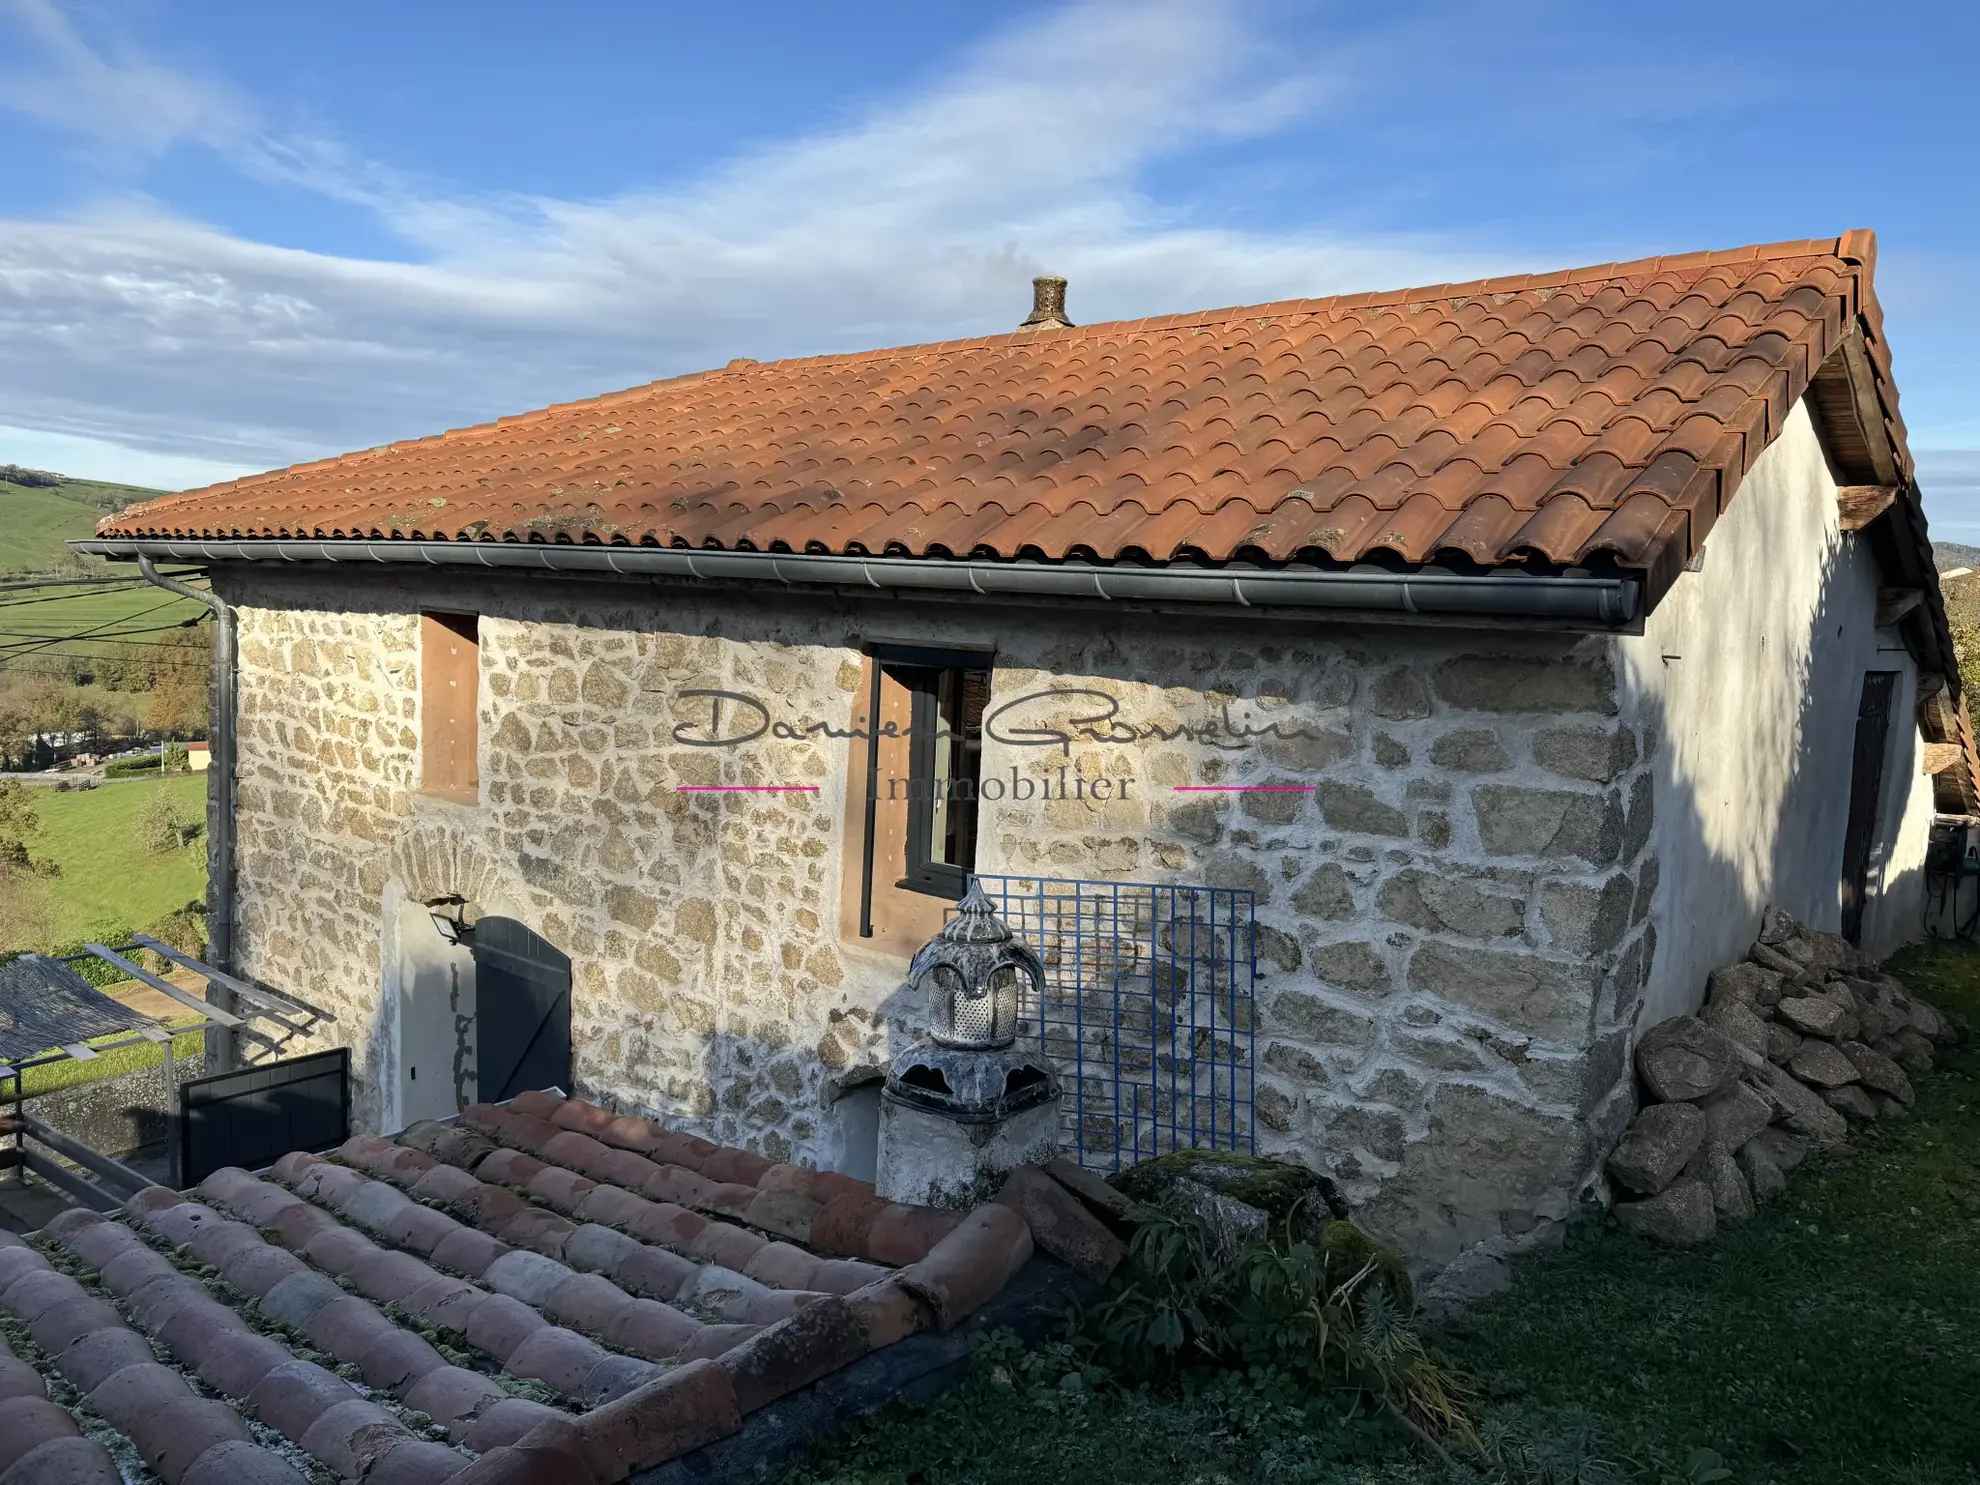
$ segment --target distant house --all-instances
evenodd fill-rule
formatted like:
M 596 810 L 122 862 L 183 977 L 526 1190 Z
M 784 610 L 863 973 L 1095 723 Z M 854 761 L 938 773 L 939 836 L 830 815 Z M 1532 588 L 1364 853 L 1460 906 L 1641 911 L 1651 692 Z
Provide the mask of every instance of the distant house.
M 185 744 L 188 758 L 188 766 L 191 772 L 204 772 L 209 769 L 211 760 L 210 743 L 203 741 L 193 741 Z
M 1845 236 L 1460 284 L 1071 327 L 1049 290 L 1022 330 L 973 340 L 724 368 L 146 503 L 105 521 L 88 551 L 204 563 L 239 623 L 237 966 L 329 1005 L 357 1052 L 360 1119 L 386 1128 L 543 1081 L 770 1155 L 859 1172 L 872 1158 L 867 1084 L 919 1012 L 896 993 L 906 960 L 975 873 L 995 882 L 1070 984 L 1043 1034 L 1056 1056 L 1079 1057 L 1075 1139 L 1111 1160 L 1166 1140 L 1246 1143 L 1330 1170 L 1371 1226 L 1430 1262 L 1565 1217 L 1632 1107 L 1627 1054 L 1639 1027 L 1698 1004 L 1709 968 L 1743 956 L 1769 903 L 1882 951 L 1916 931 L 1931 817 L 1976 812 L 1975 756 L 1873 287 L 1874 236 Z

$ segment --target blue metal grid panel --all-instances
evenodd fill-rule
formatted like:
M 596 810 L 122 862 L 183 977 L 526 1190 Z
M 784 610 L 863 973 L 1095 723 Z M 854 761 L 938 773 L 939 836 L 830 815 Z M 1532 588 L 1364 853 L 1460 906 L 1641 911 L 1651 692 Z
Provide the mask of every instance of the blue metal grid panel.
M 1085 1168 L 1108 1172 L 1178 1148 L 1254 1151 L 1255 897 L 1250 890 L 979 874 L 978 879 L 1008 924 L 1040 955 L 1047 974 L 1041 995 L 1023 1007 L 1020 1035 L 1036 1036 L 1065 1084 L 1063 1145 Z

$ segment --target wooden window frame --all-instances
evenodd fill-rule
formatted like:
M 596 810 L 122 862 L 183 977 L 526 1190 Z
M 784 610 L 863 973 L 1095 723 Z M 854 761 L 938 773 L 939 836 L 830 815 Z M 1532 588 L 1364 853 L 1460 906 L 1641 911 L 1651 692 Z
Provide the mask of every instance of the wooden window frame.
M 996 655 L 992 648 L 937 648 L 874 642 L 863 647 L 866 663 L 866 741 L 853 751 L 854 785 L 847 796 L 863 799 L 863 820 L 856 857 L 847 862 L 857 870 L 860 886 L 856 916 L 849 911 L 847 928 L 861 939 L 887 941 L 920 931 L 924 917 L 939 928 L 942 904 L 959 899 L 966 889 L 971 868 L 929 859 L 928 835 L 932 825 L 932 797 L 916 799 L 915 781 L 925 776 L 932 788 L 935 771 L 934 687 L 916 681 L 931 672 L 971 670 L 994 674 Z M 905 763 L 909 784 L 908 799 L 891 802 L 892 821 L 882 822 L 880 810 L 889 804 L 881 767 L 883 753 Z M 880 893 L 892 898 L 898 925 L 886 932 L 876 931 L 875 908 Z M 882 838 L 899 841 L 904 873 L 878 861 Z M 908 705 L 904 731 L 888 731 L 883 718 L 900 711 L 904 691 Z M 927 913 L 911 905 L 917 899 L 927 903 Z M 905 808 L 905 832 L 899 814 Z
M 470 806 L 479 803 L 478 732 L 480 662 L 478 613 L 455 611 L 421 611 L 420 687 L 421 691 L 420 763 L 419 791 L 425 796 Z M 440 649 L 444 644 L 452 653 L 442 656 Z

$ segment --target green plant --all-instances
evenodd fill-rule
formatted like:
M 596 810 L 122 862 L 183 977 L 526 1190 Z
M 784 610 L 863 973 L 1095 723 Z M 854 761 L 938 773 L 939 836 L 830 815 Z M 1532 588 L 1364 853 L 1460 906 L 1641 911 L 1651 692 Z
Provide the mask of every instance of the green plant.
M 1233 1263 L 1218 1254 L 1207 1228 L 1189 1215 L 1146 1209 L 1113 1292 L 1087 1319 L 1086 1331 L 1101 1355 L 1126 1377 L 1160 1376 L 1193 1362 L 1294 1375 L 1313 1388 L 1376 1401 L 1431 1439 L 1449 1436 L 1473 1443 L 1474 1394 L 1468 1384 L 1430 1354 L 1411 1322 L 1407 1279 L 1394 1259 L 1345 1222 L 1328 1222 L 1318 1243 L 1299 1237 L 1298 1214 L 1246 1241 Z

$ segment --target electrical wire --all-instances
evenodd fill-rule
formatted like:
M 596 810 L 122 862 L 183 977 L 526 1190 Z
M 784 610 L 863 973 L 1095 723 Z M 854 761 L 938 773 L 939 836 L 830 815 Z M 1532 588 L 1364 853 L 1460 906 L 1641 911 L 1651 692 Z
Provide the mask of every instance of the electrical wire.
M 31 591 L 59 587 L 98 586 L 125 584 L 136 586 L 147 585 L 143 579 L 119 575 L 115 576 L 70 578 L 66 579 L 42 579 L 0 585 L 0 592 Z M 201 569 L 190 569 L 184 572 L 162 575 L 185 578 L 196 577 Z

